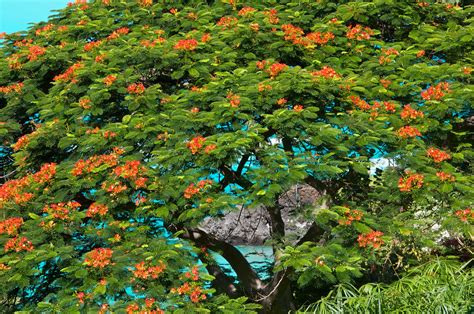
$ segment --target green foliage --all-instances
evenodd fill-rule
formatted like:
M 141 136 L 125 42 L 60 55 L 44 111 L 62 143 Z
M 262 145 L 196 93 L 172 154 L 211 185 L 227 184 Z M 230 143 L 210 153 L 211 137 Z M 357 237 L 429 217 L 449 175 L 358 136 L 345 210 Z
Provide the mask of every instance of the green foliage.
M 286 312 L 318 299 L 336 286 L 345 287 L 334 291 L 356 297 L 396 290 L 381 287 L 408 271 L 406 282 L 423 276 L 409 270 L 438 256 L 455 255 L 461 260 L 471 259 L 474 230 L 472 151 L 474 8 L 430 1 L 233 1 L 78 0 L 28 31 L 3 35 L 0 51 L 0 151 L 2 173 L 0 191 L 0 310 L 57 313 L 112 311 L 120 313 L 162 309 L 168 312 L 217 313 L 253 312 L 260 304 L 266 312 Z M 221 216 L 244 207 L 262 206 L 268 215 L 275 261 L 270 280 L 262 281 L 233 246 L 198 229 L 204 218 Z M 287 235 L 280 200 L 293 186 L 306 184 L 318 191 L 319 203 L 295 207 L 291 214 L 312 225 L 299 240 Z M 237 281 L 224 273 L 208 250 L 220 253 L 237 273 Z M 384 157 L 390 164 L 382 169 L 369 171 L 374 159 Z M 467 304 L 454 299 L 445 305 L 461 308 Z M 432 283 L 434 291 L 441 288 L 441 281 Z M 365 290 L 346 288 L 366 284 Z M 455 284 L 469 286 L 469 278 Z M 402 295 L 395 303 L 405 306 Z M 333 302 L 332 296 L 320 302 Z
M 301 309 L 298 313 L 422 313 L 468 313 L 472 311 L 474 294 L 474 272 L 468 265 L 469 263 L 464 264 L 451 260 L 437 259 L 411 269 L 400 279 L 388 285 L 370 283 L 357 288 L 350 284 L 340 284 L 326 296 L 314 304 Z

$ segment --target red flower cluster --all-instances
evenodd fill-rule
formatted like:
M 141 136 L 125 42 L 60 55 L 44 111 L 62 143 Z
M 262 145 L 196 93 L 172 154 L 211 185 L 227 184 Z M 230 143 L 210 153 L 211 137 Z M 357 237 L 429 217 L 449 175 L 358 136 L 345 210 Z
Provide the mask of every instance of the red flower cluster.
M 392 48 L 387 48 L 389 49 L 382 49 L 382 54 L 383 54 L 379 59 L 379 63 L 382 65 L 390 62 L 394 59 L 390 56 L 398 56 L 399 54 L 399 53 L 396 49 Z
M 330 32 L 325 33 L 317 32 L 308 33 L 305 37 L 302 29 L 291 24 L 285 24 L 281 26 L 284 33 L 284 39 L 291 42 L 296 45 L 309 46 L 307 45 L 315 44 L 324 45 L 330 40 L 335 38 L 334 34 Z
M 293 106 L 293 110 L 296 112 L 300 112 L 303 111 L 304 107 L 301 105 L 298 104 Z
M 138 0 L 138 2 L 141 6 L 146 7 L 151 6 L 153 4 L 153 0 Z
M 88 98 L 84 98 L 79 100 L 79 106 L 84 109 L 86 109 L 86 110 L 91 108 L 91 104 L 90 106 L 91 100 Z
M 192 267 L 191 271 L 184 274 L 185 278 L 191 279 L 195 281 L 199 280 L 199 273 L 198 268 L 199 267 L 195 266 L 193 267 Z
M 217 25 L 222 27 L 224 29 L 228 29 L 234 26 L 238 23 L 238 19 L 234 17 L 230 16 L 223 16 L 225 17 L 221 17 L 219 21 L 218 20 Z
M 122 27 L 112 32 L 107 38 L 107 40 L 111 40 L 116 39 L 123 35 L 127 35 L 130 31 L 130 29 L 126 27 Z
M 23 225 L 24 222 L 22 217 L 13 217 L 0 222 L 0 235 L 3 234 L 13 235 L 17 233 L 19 228 Z
M 99 47 L 102 43 L 102 41 L 98 40 L 100 41 L 96 41 L 90 42 L 84 45 L 84 51 L 88 52 L 94 49 L 95 48 Z
M 140 177 L 140 175 L 146 172 L 146 168 L 141 165 L 140 161 L 130 161 L 126 162 L 124 166 L 119 166 L 114 169 L 114 173 L 116 176 L 131 180 L 134 180 L 134 185 L 135 183 L 136 188 L 140 188 L 145 187 L 148 179 L 144 177 Z
M 381 231 L 374 231 L 364 234 L 360 234 L 357 239 L 360 247 L 364 247 L 371 246 L 376 249 L 381 247 L 380 246 L 384 244 L 384 241 L 380 238 L 384 235 Z
M 108 248 L 97 248 L 87 253 L 84 262 L 85 265 L 96 268 L 103 268 L 111 264 L 111 259 L 113 252 L 114 251 Z
M 50 180 L 56 173 L 56 166 L 55 162 L 50 164 L 44 164 L 39 171 L 34 174 L 26 176 L 21 178 L 8 181 L 0 186 L 0 208 L 2 208 L 4 203 L 12 200 L 19 205 L 25 203 L 30 200 L 34 194 L 23 191 L 33 182 L 40 183 L 44 183 Z
M 397 131 L 397 135 L 400 137 L 404 138 L 408 138 L 413 137 L 420 136 L 422 135 L 419 130 L 415 127 L 411 126 L 404 126 Z
M 416 174 L 408 174 L 408 176 L 399 178 L 398 187 L 399 188 L 401 192 L 409 192 L 413 190 L 414 189 L 420 189 L 423 185 L 424 177 L 422 174 L 418 174 L 414 173 Z
M 459 210 L 455 212 L 455 214 L 461 221 L 466 222 L 469 220 L 467 219 L 474 219 L 474 211 L 469 208 L 467 208 L 463 210 Z
M 60 203 L 48 205 L 43 208 L 43 212 L 47 213 L 53 217 L 53 218 L 62 220 L 66 220 L 70 219 L 70 213 L 81 206 L 81 204 L 75 201 L 71 201 L 67 203 L 60 202 L 62 203 Z
M 13 251 L 17 252 L 26 251 L 32 251 L 34 248 L 33 244 L 25 237 L 15 237 L 13 238 L 8 240 L 4 246 L 4 251 L 6 252 Z
M 239 9 L 238 15 L 241 16 L 245 16 L 256 11 L 256 9 L 251 7 L 243 7 L 240 11 Z
M 206 299 L 206 295 L 202 293 L 200 286 L 195 285 L 191 285 L 187 282 L 181 286 L 176 289 L 172 287 L 171 291 L 172 293 L 176 293 L 180 295 L 188 295 L 193 303 L 197 303 L 201 300 L 205 300 Z
M 388 88 L 388 87 L 392 82 L 392 81 L 385 79 L 380 79 L 380 82 L 384 88 Z
M 201 136 L 198 136 L 193 138 L 187 143 L 187 148 L 191 150 L 191 152 L 193 155 L 199 152 L 203 146 L 206 140 L 207 139 Z
M 240 102 L 240 96 L 238 95 L 236 95 L 231 92 L 229 92 L 226 97 L 229 100 L 231 107 L 237 108 L 239 106 Z
M 437 172 L 436 175 L 441 181 L 447 181 L 454 182 L 456 180 L 454 176 L 448 173 L 441 171 L 439 172 Z
M 374 33 L 372 29 L 368 27 L 363 28 L 360 24 L 358 24 L 354 26 L 350 26 L 348 32 L 347 30 L 346 37 L 349 39 L 355 39 L 359 41 L 364 40 L 369 40 L 370 38 Z
M 53 78 L 54 81 L 59 81 L 66 82 L 71 81 L 69 82 L 75 83 L 77 82 L 76 75 L 76 71 L 84 66 L 83 65 L 82 63 L 77 63 L 75 64 L 74 64 L 70 67 L 63 73 L 58 75 Z
M 443 161 L 451 159 L 451 155 L 448 153 L 444 151 L 437 149 L 433 147 L 431 147 L 427 149 L 427 156 L 433 159 L 435 161 L 433 162 L 439 163 Z
M 351 101 L 359 108 L 363 110 L 370 110 L 371 108 L 371 107 L 366 101 L 361 99 L 360 97 L 356 96 L 352 95 L 354 96 L 350 96 Z
M 102 216 L 106 215 L 108 211 L 108 207 L 106 205 L 97 203 L 98 202 L 93 202 L 89 207 L 86 213 L 86 217 L 93 217 L 98 215 Z
M 288 100 L 284 98 L 281 98 L 277 100 L 277 105 L 280 105 L 281 106 L 287 103 L 288 101 Z
M 127 87 L 128 92 L 131 94 L 139 95 L 144 93 L 145 91 L 145 86 L 141 83 L 133 83 Z
M 101 186 L 102 189 L 114 196 L 122 192 L 127 190 L 127 186 L 119 182 L 103 182 Z
M 24 83 L 20 82 L 21 83 L 15 83 L 11 85 L 7 86 L 0 86 L 0 93 L 9 94 L 14 92 L 19 93 L 21 93 L 23 86 L 24 88 Z
M 213 181 L 211 180 L 202 180 L 198 182 L 197 186 L 193 183 L 192 183 L 185 189 L 184 194 L 184 198 L 189 199 L 194 196 L 194 195 L 199 193 L 205 188 L 213 184 Z
M 401 113 L 401 118 L 405 120 L 412 119 L 422 118 L 424 117 L 424 113 L 415 109 L 412 108 L 410 104 L 406 104 L 408 105 L 405 105 L 402 112 Z
M 286 70 L 288 66 L 286 64 L 282 63 L 273 63 L 267 70 L 267 71 L 270 75 L 271 78 L 274 78 L 279 75 L 282 71 Z
M 135 265 L 135 269 L 133 272 L 135 278 L 146 279 L 150 278 L 153 279 L 157 279 L 161 273 L 163 273 L 166 268 L 166 265 L 162 262 L 160 260 L 159 265 L 153 266 L 149 266 L 144 263 L 146 262 L 141 262 Z
M 341 77 L 334 69 L 328 66 L 324 66 L 321 70 L 311 72 L 312 76 L 319 77 L 323 77 L 327 79 L 333 78 L 337 78 Z
M 264 12 L 265 15 L 267 15 L 270 24 L 277 24 L 279 23 L 279 19 L 277 15 L 278 13 L 279 12 L 275 9 L 271 9 L 269 10 Z
M 107 165 L 111 167 L 117 165 L 118 159 L 118 154 L 114 153 L 110 154 L 97 155 L 93 156 L 86 160 L 82 159 L 76 162 L 74 168 L 71 172 L 73 176 L 79 176 L 85 173 L 90 173 L 96 168 L 102 165 Z
M 425 100 L 440 100 L 445 94 L 450 92 L 449 85 L 449 83 L 445 82 L 441 82 L 434 86 L 431 86 L 427 89 L 421 92 L 421 97 Z
M 29 46 L 29 51 L 28 58 L 30 61 L 34 61 L 38 59 L 38 57 L 44 55 L 46 52 L 46 48 L 35 45 L 30 47 Z
M 35 35 L 37 35 L 38 36 L 48 32 L 54 28 L 54 24 L 50 24 L 52 23 L 48 24 L 43 27 L 41 27 L 35 31 Z
M 103 79 L 103 81 L 106 86 L 110 86 L 114 83 L 117 78 L 116 75 L 109 75 Z
M 176 50 L 184 50 L 191 51 L 196 49 L 198 45 L 198 41 L 195 39 L 183 39 L 181 40 L 180 40 L 175 44 L 173 48 Z
M 363 212 L 359 210 L 354 210 L 346 209 L 348 210 L 344 212 L 344 218 L 338 221 L 340 225 L 351 225 L 354 220 L 356 221 L 360 221 L 361 220 L 363 216 Z
M 164 311 L 160 309 L 150 310 L 148 308 L 145 310 L 140 311 L 140 309 L 139 305 L 135 304 L 128 305 L 126 309 L 126 314 L 135 314 L 139 313 L 140 314 L 165 314 L 165 312 Z M 148 297 L 145 301 L 145 304 L 147 304 L 147 302 L 146 300 L 149 300 Z

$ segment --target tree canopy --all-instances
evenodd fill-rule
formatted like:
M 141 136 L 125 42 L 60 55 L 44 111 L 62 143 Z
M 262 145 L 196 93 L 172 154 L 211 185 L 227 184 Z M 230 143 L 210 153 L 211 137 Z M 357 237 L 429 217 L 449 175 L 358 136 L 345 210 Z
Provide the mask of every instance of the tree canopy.
M 67 313 L 243 313 L 250 312 L 286 313 L 317 302 L 343 285 L 356 295 L 359 286 L 408 282 L 421 264 L 449 256 L 467 263 L 472 257 L 474 230 L 472 154 L 474 7 L 426 1 L 312 1 L 306 0 L 224 1 L 78 0 L 23 33 L 0 34 L 0 139 L 1 176 L 0 197 L 0 308 L 2 312 Z M 275 261 L 270 279 L 262 279 L 236 247 L 199 227 L 203 220 L 243 208 L 263 207 L 268 215 Z M 280 198 L 295 185 L 309 185 L 320 195 L 314 204 L 298 207 L 291 213 L 311 223 L 298 239 L 287 234 Z M 464 302 L 456 310 L 467 312 L 474 293 L 472 271 L 462 283 L 468 283 Z M 229 262 L 238 278 L 227 275 L 216 261 L 216 252 Z M 373 168 L 376 160 L 388 162 L 384 167 Z

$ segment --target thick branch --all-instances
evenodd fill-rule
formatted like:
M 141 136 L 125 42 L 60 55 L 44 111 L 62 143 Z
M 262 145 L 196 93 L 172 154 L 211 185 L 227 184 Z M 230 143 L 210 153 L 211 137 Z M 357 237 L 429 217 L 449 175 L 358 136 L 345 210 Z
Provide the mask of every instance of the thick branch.
M 297 246 L 309 241 L 315 242 L 320 240 L 324 233 L 324 229 L 319 226 L 314 222 L 313 223 L 304 235 L 298 240 L 296 244 Z
M 261 281 L 246 259 L 238 249 L 224 241 L 222 241 L 208 234 L 203 229 L 185 229 L 185 234 L 181 237 L 191 240 L 199 246 L 203 246 L 220 253 L 229 263 L 236 273 L 240 282 L 241 282 L 244 290 L 247 295 L 254 295 L 256 291 L 262 289 L 263 285 Z
M 232 278 L 225 274 L 221 267 L 210 259 L 206 254 L 200 254 L 200 259 L 206 263 L 206 268 L 209 274 L 216 278 L 212 281 L 212 287 L 216 289 L 217 293 L 223 293 L 233 298 L 239 297 L 239 292 L 237 288 L 234 284 Z
M 226 166 L 224 165 L 223 165 L 219 167 L 219 170 L 224 174 L 224 178 L 222 183 L 221 183 L 224 187 L 229 183 L 235 183 L 246 189 L 250 188 L 253 184 L 248 180 L 239 174 L 239 173 L 235 172 Z

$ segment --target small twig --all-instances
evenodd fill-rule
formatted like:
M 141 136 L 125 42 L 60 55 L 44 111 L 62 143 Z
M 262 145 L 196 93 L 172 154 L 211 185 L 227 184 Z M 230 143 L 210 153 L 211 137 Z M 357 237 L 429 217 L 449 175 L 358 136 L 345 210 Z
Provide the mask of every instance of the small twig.
M 256 299 L 253 301 L 260 302 L 271 296 L 276 290 L 279 286 L 284 278 L 285 278 L 286 270 L 287 269 L 285 269 L 283 274 L 278 282 L 269 294 L 259 299 Z

